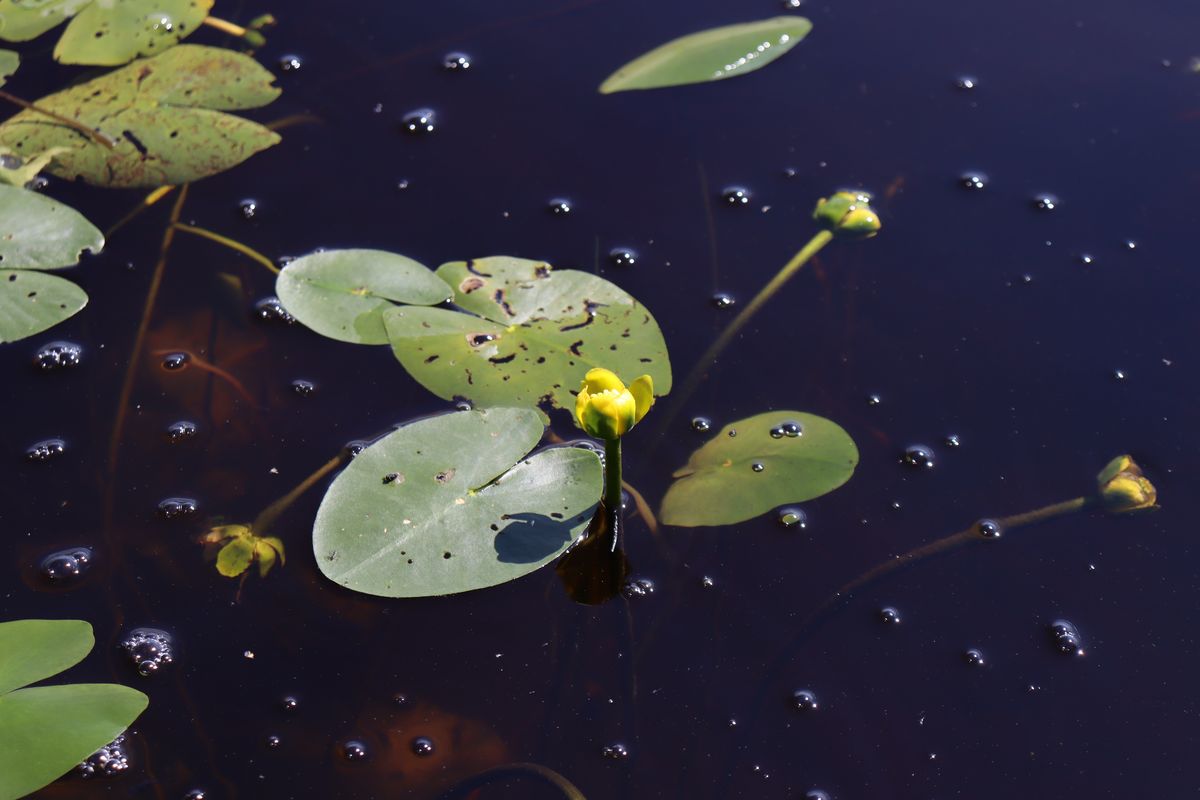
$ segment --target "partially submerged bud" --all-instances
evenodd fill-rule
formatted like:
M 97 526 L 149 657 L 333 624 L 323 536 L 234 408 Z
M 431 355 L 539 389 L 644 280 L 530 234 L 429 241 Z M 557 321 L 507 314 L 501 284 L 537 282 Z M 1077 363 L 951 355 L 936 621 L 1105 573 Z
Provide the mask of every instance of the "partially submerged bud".
M 840 191 L 827 198 L 821 198 L 818 202 L 813 215 L 814 220 L 836 235 L 852 238 L 868 238 L 875 235 L 882 227 L 879 219 L 869 204 L 872 196 L 864 192 Z
M 576 417 L 581 427 L 590 435 L 607 441 L 618 439 L 643 418 L 654 402 L 652 381 L 649 375 L 640 376 L 627 388 L 617 375 L 609 370 L 601 368 L 592 368 L 586 375 L 577 398 L 576 407 Z
M 1120 513 L 1155 508 L 1157 496 L 1156 488 L 1144 475 L 1139 465 L 1128 455 L 1121 455 L 1111 460 L 1097 477 L 1098 494 L 1106 509 L 1113 513 Z

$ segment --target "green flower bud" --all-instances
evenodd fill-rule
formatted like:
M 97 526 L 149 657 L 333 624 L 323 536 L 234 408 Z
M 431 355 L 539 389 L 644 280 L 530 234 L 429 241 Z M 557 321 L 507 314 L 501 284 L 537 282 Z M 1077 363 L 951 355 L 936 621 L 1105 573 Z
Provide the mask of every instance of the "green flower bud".
M 1155 487 L 1144 475 L 1139 465 L 1128 455 L 1121 455 L 1111 460 L 1097 477 L 1098 494 L 1106 509 L 1112 513 L 1121 513 L 1156 508 L 1157 493 Z
M 878 217 L 870 206 L 871 195 L 863 192 L 839 191 L 830 197 L 819 199 L 813 215 L 814 220 L 837 235 L 849 238 L 868 238 L 875 235 L 882 227 Z

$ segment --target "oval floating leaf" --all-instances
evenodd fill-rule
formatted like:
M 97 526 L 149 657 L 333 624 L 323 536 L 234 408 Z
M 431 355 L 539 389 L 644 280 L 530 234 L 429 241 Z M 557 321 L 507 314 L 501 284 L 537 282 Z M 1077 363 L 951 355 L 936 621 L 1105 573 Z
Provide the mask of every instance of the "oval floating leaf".
M 666 524 L 685 527 L 727 525 L 750 519 L 781 505 L 814 499 L 837 488 L 850 478 L 858 461 L 858 450 L 849 435 L 833 421 L 814 415 L 795 411 L 772 411 L 735 422 L 724 427 L 716 436 L 692 454 L 686 466 L 674 472 L 675 480 L 661 503 L 660 520 Z M 799 435 L 788 423 L 798 425 Z
M 76 664 L 84 658 L 95 644 L 91 625 L 81 620 L 55 620 L 27 619 L 0 623 L 0 677 L 0 695 L 52 676 Z
M 786 53 L 810 32 L 812 25 L 805 17 L 783 16 L 762 21 L 718 27 L 678 38 L 648 52 L 623 66 L 606 79 L 599 89 L 602 94 L 639 89 L 646 89 L 723 80 L 760 69 Z
M 547 400 L 559 408 L 573 408 L 578 385 L 589 368 L 600 365 L 630 379 L 642 374 L 651 375 L 657 395 L 667 395 L 671 386 L 671 369 L 663 335 L 648 310 L 616 285 L 591 274 L 572 270 L 554 270 L 546 263 L 503 256 L 443 264 L 436 272 L 454 290 L 454 301 L 463 311 L 432 308 L 397 307 L 384 312 L 384 322 L 396 357 L 416 380 L 442 398 L 466 397 L 478 405 L 536 405 Z
M 137 57 L 154 55 L 163 52 L 198 28 L 213 5 L 213 0 L 98 0 L 84 7 L 71 21 L 55 46 L 54 58 L 62 63 L 112 66 L 124 64 Z
M 55 27 L 95 0 L 0 0 L 0 38 L 9 41 L 28 41 Z
M 0 270 L 0 343 L 17 341 L 45 330 L 71 317 L 87 304 L 88 298 L 85 292 L 76 284 L 57 276 L 30 270 Z
M 453 290 L 424 265 L 403 256 L 378 250 L 351 249 L 316 253 L 296 259 L 283 269 L 276 280 L 276 292 L 284 307 L 299 321 L 316 332 L 333 339 L 360 344 L 386 344 L 388 340 L 382 313 L 397 304 L 434 305 L 452 299 Z
M 77 211 L 40 194 L 10 185 L 0 185 L 0 267 L 8 269 L 53 269 L 76 264 L 85 249 L 97 254 L 103 248 L 104 238 L 100 231 Z
M 534 571 L 561 554 L 586 527 L 598 504 L 602 481 L 599 458 L 589 450 L 557 447 L 526 456 L 543 434 L 543 425 L 535 409 L 496 408 L 452 413 L 409 424 L 368 447 L 335 479 L 321 503 L 314 526 L 314 551 L 321 570 L 330 579 L 352 590 L 386 597 L 412 597 L 450 594 L 501 584 Z
M 4 49 L 0 51 L 0 86 L 3 86 L 7 79 L 13 75 L 19 67 L 20 61 L 19 53 L 9 50 Z
M 222 111 L 262 107 L 280 94 L 270 73 L 248 56 L 225 49 L 181 44 L 156 57 L 140 60 L 84 83 L 37 100 L 38 106 L 74 120 L 114 141 L 112 149 L 35 110 L 24 110 L 0 125 L 0 143 L 25 157 L 57 147 L 68 148 L 54 156 L 49 171 L 58 176 L 107 187 L 149 187 L 190 182 L 227 169 L 279 141 L 279 135 L 258 124 Z

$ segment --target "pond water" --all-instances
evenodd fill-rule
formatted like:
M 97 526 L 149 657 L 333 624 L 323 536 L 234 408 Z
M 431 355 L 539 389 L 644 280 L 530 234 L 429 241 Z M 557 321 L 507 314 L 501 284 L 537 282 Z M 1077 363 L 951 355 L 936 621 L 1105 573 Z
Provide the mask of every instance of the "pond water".
M 48 333 L 1 348 L 0 618 L 83 618 L 95 625 L 98 649 L 68 678 L 134 684 L 151 699 L 125 741 L 129 767 L 114 777 L 66 777 L 37 796 L 62 797 L 345 798 L 434 797 L 489 766 L 530 761 L 563 773 L 589 798 L 796 798 L 818 789 L 835 798 L 1179 797 L 1197 791 L 1197 570 L 1186 486 L 1198 470 L 1194 210 L 1200 77 L 1190 69 L 1200 12 L 1183 0 L 896 4 L 804 2 L 815 29 L 792 53 L 759 73 L 716 84 L 601 96 L 594 89 L 619 64 L 681 33 L 780 14 L 778 2 L 455 1 L 413 9 L 373 0 L 346 7 L 294 0 L 275 8 L 234 2 L 216 11 L 239 20 L 270 9 L 280 19 L 259 59 L 278 74 L 284 95 L 255 119 L 308 115 L 278 146 L 192 188 L 182 216 L 280 259 L 325 247 L 379 247 L 431 264 L 489 254 L 513 254 L 603 274 L 646 304 L 661 324 L 680 380 L 739 307 L 718 309 L 718 293 L 744 304 L 811 235 L 814 200 L 844 186 L 872 189 L 885 228 L 874 240 L 831 245 L 755 318 L 666 430 L 650 418 L 626 439 L 626 476 L 654 505 L 702 437 L 689 424 L 699 414 L 720 425 L 770 408 L 801 409 L 837 420 L 859 445 L 861 464 L 846 487 L 803 506 L 808 524 L 784 529 L 772 514 L 725 528 L 664 528 L 654 537 L 634 518 L 623 545 L 641 589 L 595 607 L 573 603 L 552 568 L 494 589 L 441 598 L 389 601 L 348 592 L 321 577 L 310 547 L 311 526 L 328 477 L 289 508 L 275 530 L 289 548 L 287 564 L 243 584 L 218 576 L 197 540 L 216 520 L 247 521 L 354 440 L 374 438 L 397 423 L 452 407 L 418 386 L 384 348 L 354 347 L 255 316 L 254 303 L 274 293 L 269 272 L 212 242 L 180 237 L 171 251 L 124 417 L 114 473 L 108 446 L 169 203 L 138 217 L 72 275 L 92 296 L 87 310 Z M 804 622 L 837 588 L 879 563 L 986 518 L 1017 513 L 1086 493 L 1106 460 L 1131 452 L 1158 486 L 1163 510 L 1142 516 L 1077 513 L 926 561 L 864 588 L 815 627 Z M 106 229 L 144 196 L 52 181 L 48 189 Z M 143 678 L 120 643 L 144 626 L 170 633 L 172 661 Z M 10 88 L 35 98 L 78 74 L 48 65 L 49 39 L 22 48 L 31 67 Z M 56 550 L 92 548 L 82 577 L 47 583 L 37 566 Z M 478 791 L 477 798 L 562 796 L 517 775 Z M 77 367 L 38 370 L 34 354 L 55 340 L 82 347 Z M 1077 627 L 1085 655 L 1064 658 L 1049 629 L 1060 618 Z M 174 352 L 197 355 L 236 378 L 241 389 L 190 362 L 168 369 Z M 64 442 L 55 458 L 29 462 L 25 450 L 52 437 Z M 404 133 L 405 114 L 432 109 L 432 132 Z M 899 463 L 914 444 L 933 452 L 929 469 Z M 172 443 L 168 427 L 183 420 L 196 432 Z M 469 69 L 443 68 L 449 53 L 466 54 Z M 726 202 L 729 187 L 745 189 L 748 203 Z M 565 413 L 553 428 L 575 436 Z

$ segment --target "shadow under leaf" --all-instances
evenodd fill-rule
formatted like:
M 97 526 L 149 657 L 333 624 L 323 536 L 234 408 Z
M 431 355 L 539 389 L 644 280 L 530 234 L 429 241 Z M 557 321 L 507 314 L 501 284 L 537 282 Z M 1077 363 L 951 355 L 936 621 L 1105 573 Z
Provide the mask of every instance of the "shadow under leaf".
M 543 560 L 555 553 L 572 540 L 572 530 L 580 521 L 592 515 L 594 510 L 590 509 L 580 515 L 564 519 L 557 519 L 545 515 L 528 512 L 504 516 L 504 526 L 495 534 L 494 545 L 498 559 L 501 563 L 531 563 Z

